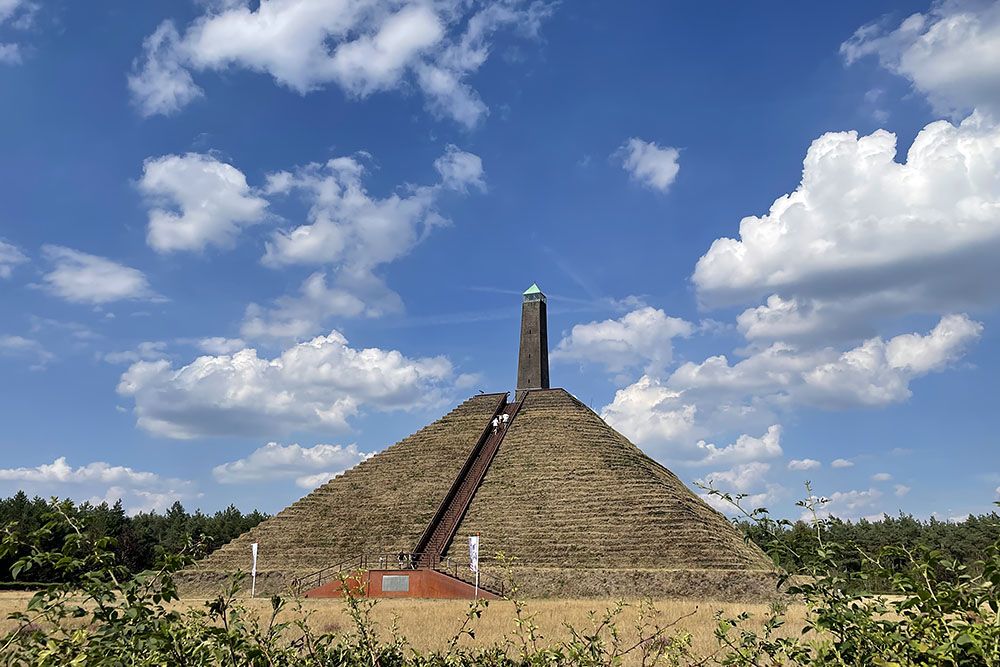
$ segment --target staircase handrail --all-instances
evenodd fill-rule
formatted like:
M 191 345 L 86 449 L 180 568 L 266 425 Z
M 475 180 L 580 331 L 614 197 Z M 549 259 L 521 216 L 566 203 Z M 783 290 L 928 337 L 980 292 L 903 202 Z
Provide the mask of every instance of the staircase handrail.
M 433 569 L 470 584 L 475 583 L 475 575 L 463 564 L 458 564 L 450 558 L 442 559 Z M 507 582 L 502 576 L 484 571 L 480 563 L 479 582 L 479 588 L 503 598 L 506 594 Z
M 320 587 L 325 581 L 331 580 L 335 577 L 325 575 L 340 574 L 346 570 L 351 571 L 372 569 L 373 563 L 378 566 L 373 569 L 392 570 L 414 570 L 420 558 L 431 558 L 431 567 L 437 565 L 440 559 L 438 555 L 412 552 L 370 552 L 358 554 L 300 577 L 293 578 L 292 586 L 300 594 L 304 589 L 309 590 Z
M 492 423 L 488 424 L 481 443 L 474 449 L 462 471 L 453 484 L 452 488 L 435 517 L 425 530 L 417 551 L 426 551 L 429 541 L 438 524 L 451 506 L 482 450 L 486 446 L 492 431 Z M 490 456 L 472 485 L 472 490 L 464 500 L 462 505 L 458 510 L 454 519 L 454 524 L 446 538 L 442 543 L 438 555 L 444 553 L 451 541 L 476 491 L 481 483 L 509 428 L 513 423 L 527 396 L 527 391 L 514 404 L 506 427 L 500 432 L 495 446 Z M 509 404 L 505 402 L 498 409 L 497 414 L 507 409 Z
M 478 457 L 479 453 L 492 433 L 492 419 L 498 416 L 508 403 L 509 392 L 505 392 L 501 397 L 482 433 L 476 443 L 472 448 L 461 470 L 455 479 L 447 494 L 443 498 L 437 510 L 420 537 L 413 552 L 421 554 L 425 550 L 435 528 L 443 517 L 466 476 Z

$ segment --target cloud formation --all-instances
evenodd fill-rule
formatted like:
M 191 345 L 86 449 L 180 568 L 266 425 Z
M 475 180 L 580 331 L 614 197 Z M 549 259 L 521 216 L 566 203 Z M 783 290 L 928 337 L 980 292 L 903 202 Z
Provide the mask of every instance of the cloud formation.
M 166 357 L 166 350 L 167 344 L 162 341 L 143 341 L 135 349 L 114 351 L 107 353 L 102 357 L 104 361 L 111 364 L 130 364 L 142 360 L 156 360 Z
M 679 174 L 679 151 L 672 147 L 662 147 L 653 142 L 649 142 L 634 137 L 627 140 L 620 148 L 618 152 L 622 160 L 623 167 L 634 180 L 652 189 L 662 192 L 666 192 Z
M 81 492 L 98 494 L 84 498 L 96 502 L 106 501 L 112 504 L 120 498 L 129 513 L 144 511 L 164 510 L 175 501 L 196 497 L 197 493 L 192 483 L 184 480 L 165 478 L 153 472 L 141 471 L 125 466 L 115 466 L 99 461 L 74 468 L 67 461 L 66 457 L 59 457 L 51 463 L 36 466 L 0 469 L 0 481 L 18 482 L 18 487 L 50 491 L 55 490 L 60 494 L 80 497 Z
M 926 96 L 936 113 L 959 118 L 974 109 L 997 113 L 1000 109 L 1000 81 L 996 75 L 1000 68 L 1000 4 L 986 0 L 936 0 L 928 12 L 912 14 L 893 29 L 888 29 L 886 20 L 866 25 L 858 29 L 852 37 L 841 45 L 840 51 L 848 65 L 868 56 L 876 56 L 882 67 L 910 81 L 914 89 Z
M 828 410 L 861 407 L 878 407 L 907 400 L 910 395 L 910 382 L 931 372 L 939 371 L 956 362 L 981 335 L 982 325 L 963 315 L 944 316 L 928 334 L 902 334 L 886 341 L 877 336 L 843 352 L 834 348 L 802 349 L 778 342 L 733 364 L 725 355 L 713 356 L 699 363 L 686 362 L 664 379 L 646 375 L 616 393 L 613 401 L 602 410 L 602 416 L 613 426 L 637 442 L 672 459 L 696 459 L 700 449 L 692 444 L 696 439 L 738 428 L 753 428 L 774 420 L 778 414 L 803 405 Z
M 181 32 L 171 21 L 164 22 L 143 44 L 143 55 L 134 61 L 128 87 L 144 116 L 173 113 L 203 94 L 191 73 L 239 68 L 270 75 L 276 83 L 302 94 L 334 84 L 350 97 L 363 98 L 376 93 L 413 86 L 421 91 L 431 112 L 472 128 L 488 112 L 486 105 L 466 80 L 485 63 L 496 31 L 511 29 L 533 37 L 551 10 L 545 3 L 508 0 L 493 3 L 446 0 L 431 3 L 414 0 L 364 0 L 346 3 L 339 0 L 271 0 L 254 5 L 244 0 L 212 5 Z
M 372 454 L 359 451 L 355 443 L 346 446 L 325 444 L 318 444 L 312 447 L 302 447 L 298 444 L 286 445 L 270 442 L 243 458 L 216 466 L 212 472 L 214 478 L 222 484 L 237 484 L 288 479 L 294 479 L 297 486 L 310 490 L 372 456 Z
M 744 434 L 739 436 L 734 443 L 723 447 L 701 441 L 697 442 L 697 449 L 702 453 L 702 457 L 696 462 L 702 465 L 725 465 L 759 461 L 781 457 L 783 453 L 780 443 L 781 429 L 780 425 L 771 425 L 761 437 L 754 437 Z
M 151 433 L 176 439 L 227 435 L 280 435 L 302 431 L 341 432 L 349 429 L 348 420 L 363 411 L 412 410 L 438 404 L 444 398 L 454 378 L 453 367 L 445 357 L 411 359 L 394 350 L 352 348 L 338 331 L 292 346 L 273 359 L 259 357 L 257 351 L 248 347 L 231 355 L 200 356 L 189 364 L 175 369 L 168 360 L 136 362 L 122 374 L 117 392 L 134 400 L 137 426 Z
M 710 472 L 695 482 L 701 486 L 715 489 L 724 493 L 741 495 L 741 504 L 745 507 L 755 508 L 768 505 L 784 495 L 785 489 L 777 484 L 767 482 L 766 477 L 771 467 L 769 463 L 751 462 L 736 465 L 727 470 Z M 712 494 L 702 492 L 701 498 L 718 511 L 732 515 L 737 514 L 738 510 L 730 503 Z
M 575 325 L 552 351 L 550 358 L 555 361 L 602 364 L 608 371 L 617 373 L 627 369 L 645 366 L 647 372 L 660 372 L 672 361 L 673 353 L 672 338 L 690 336 L 695 330 L 694 325 L 682 319 L 668 316 L 661 310 L 647 306 L 630 312 L 620 318 Z
M 834 516 L 847 520 L 862 518 L 876 519 L 881 518 L 882 512 L 875 511 L 884 494 L 877 489 L 872 488 L 865 490 L 838 491 L 819 500 L 816 513 L 819 518 Z M 802 513 L 800 518 L 804 521 L 812 521 L 813 515 L 807 510 Z
M 746 310 L 738 319 L 739 329 L 750 341 L 832 341 L 871 336 L 879 322 L 910 313 L 938 313 L 995 306 L 998 294 L 987 287 L 1000 279 L 1000 265 L 994 260 L 1000 249 L 1000 179 L 1000 128 L 976 114 L 956 126 L 943 120 L 929 124 L 916 137 L 903 163 L 895 162 L 896 136 L 882 130 L 861 138 L 854 132 L 828 133 L 813 142 L 806 155 L 801 183 L 795 191 L 774 201 L 767 215 L 743 218 L 738 239 L 721 238 L 698 260 L 693 279 L 700 301 L 709 306 L 741 303 L 767 296 L 766 304 Z
M 55 357 L 39 341 L 16 335 L 0 335 L 0 356 L 6 356 L 19 357 L 26 356 L 34 359 L 33 369 L 41 370 Z
M 0 0 L 0 27 L 7 25 L 22 29 L 31 25 L 34 15 L 38 8 L 38 4 L 30 0 Z M 22 62 L 21 44 L 14 42 L 0 42 L 0 65 L 16 65 Z
M 210 355 L 225 355 L 234 353 L 246 347 L 246 342 L 239 338 L 210 337 L 197 340 L 197 348 Z
M 746 493 L 759 486 L 763 481 L 766 474 L 770 469 L 770 464 L 758 462 L 751 462 L 737 465 L 728 470 L 712 472 L 705 475 L 699 482 L 706 486 L 713 486 L 721 491 L 729 493 Z
M 139 188 L 150 202 L 147 242 L 156 252 L 201 251 L 211 245 L 229 249 L 242 228 L 264 220 L 267 202 L 250 189 L 243 173 L 231 165 L 204 154 L 189 153 L 184 155 L 166 155 L 145 160 Z
M 47 245 L 42 248 L 43 255 L 53 268 L 42 277 L 42 287 L 51 294 L 71 302 L 95 305 L 100 305 L 122 300 L 156 300 L 163 299 L 152 290 L 144 273 L 109 259 L 54 245 Z
M 178 111 L 202 95 L 202 89 L 195 84 L 191 75 L 184 65 L 184 58 L 180 46 L 181 38 L 175 25 L 169 21 L 164 21 L 143 42 L 143 57 L 133 60 L 132 72 L 128 78 L 128 87 L 134 102 L 143 116 L 150 116 L 160 114 L 169 115 Z
M 273 268 L 297 265 L 328 267 L 305 278 L 297 294 L 279 296 L 269 307 L 254 303 L 248 306 L 240 332 L 245 339 L 303 339 L 321 330 L 330 317 L 376 317 L 402 310 L 402 301 L 375 272 L 381 267 L 406 255 L 436 228 L 449 223 L 435 210 L 439 199 L 446 192 L 485 188 L 481 158 L 450 145 L 434 165 L 442 180 L 434 185 L 404 187 L 382 199 L 371 195 L 364 186 L 365 167 L 361 156 L 333 158 L 324 164 L 310 164 L 291 172 L 285 171 L 269 174 L 264 191 L 271 197 L 301 195 L 309 207 L 307 223 L 274 232 L 267 243 L 263 263 Z
M 790 461 L 787 466 L 788 470 L 800 471 L 811 470 L 820 468 L 822 466 L 821 462 L 814 459 L 805 458 L 803 459 L 794 459 Z
M 28 258 L 23 253 L 20 249 L 13 245 L 0 240 L 0 279 L 5 279 L 11 276 L 15 267 L 21 264 L 28 262 Z

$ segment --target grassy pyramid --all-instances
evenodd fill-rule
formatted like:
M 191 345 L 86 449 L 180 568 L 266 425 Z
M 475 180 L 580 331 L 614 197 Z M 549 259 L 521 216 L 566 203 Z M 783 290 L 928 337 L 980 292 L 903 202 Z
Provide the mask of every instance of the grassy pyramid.
M 467 536 L 479 532 L 487 569 L 490 556 L 498 551 L 516 558 L 518 576 L 527 594 L 578 596 L 607 595 L 641 595 L 758 596 L 773 587 L 774 573 L 770 560 L 669 471 L 655 462 L 564 389 L 529 391 L 471 503 L 448 552 L 456 563 L 464 561 Z M 322 486 L 205 559 L 186 575 L 189 583 L 215 584 L 229 571 L 248 568 L 251 542 L 260 543 L 258 590 L 286 587 L 291 579 L 365 553 L 411 551 L 450 488 L 470 452 L 504 398 L 501 393 L 474 396 L 438 420 Z

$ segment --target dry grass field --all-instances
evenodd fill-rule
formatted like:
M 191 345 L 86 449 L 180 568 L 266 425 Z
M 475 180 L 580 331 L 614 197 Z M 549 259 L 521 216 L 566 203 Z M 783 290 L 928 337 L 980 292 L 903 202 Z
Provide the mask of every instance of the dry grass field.
M 445 649 L 449 640 L 461 626 L 468 603 L 463 601 L 425 600 L 379 600 L 373 615 L 386 639 L 393 621 L 412 647 L 421 651 Z M 692 633 L 692 649 L 698 655 L 708 655 L 717 648 L 713 633 L 715 626 L 713 615 L 719 609 L 731 615 L 747 610 L 759 621 L 768 613 L 768 605 L 759 604 L 677 600 L 654 601 L 661 624 L 683 617 L 676 627 L 679 631 Z M 546 645 L 568 640 L 566 623 L 582 631 L 592 628 L 591 611 L 599 615 L 614 604 L 614 600 L 545 600 L 528 601 L 528 613 L 532 614 Z M 505 601 L 493 601 L 475 624 L 476 638 L 462 637 L 460 646 L 472 647 L 503 643 L 507 638 L 517 643 L 513 604 Z M 340 633 L 350 631 L 351 623 L 340 600 L 333 599 L 321 600 L 301 600 L 302 611 L 310 614 L 310 625 L 318 632 Z M 11 611 L 23 610 L 31 593 L 0 591 L 0 634 L 10 629 L 12 624 L 5 619 Z M 620 615 L 618 625 L 626 642 L 635 635 L 636 610 L 633 605 Z M 798 634 L 804 618 L 804 608 L 793 606 L 787 612 L 788 623 L 784 629 L 788 634 Z M 247 607 L 263 615 L 270 612 L 268 599 L 242 600 Z M 183 605 L 203 606 L 205 599 L 183 599 Z M 289 616 L 296 613 L 294 601 L 288 608 Z

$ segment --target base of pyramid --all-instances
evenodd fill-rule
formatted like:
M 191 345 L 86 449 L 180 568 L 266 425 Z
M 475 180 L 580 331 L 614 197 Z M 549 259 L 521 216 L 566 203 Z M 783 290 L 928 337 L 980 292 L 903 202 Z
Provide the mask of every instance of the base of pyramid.
M 342 598 L 345 583 L 354 593 L 373 598 L 407 598 L 428 599 L 471 600 L 477 597 L 484 599 L 499 599 L 500 595 L 453 576 L 431 569 L 422 569 L 408 570 L 369 570 L 348 578 L 343 582 L 335 580 L 303 593 L 302 596 L 311 599 Z
M 760 602 L 778 599 L 784 596 L 779 587 L 779 575 L 776 571 L 754 570 L 586 568 L 538 568 L 518 567 L 504 574 L 504 578 L 512 578 L 518 586 L 518 597 L 566 599 L 592 598 L 659 599 L 683 599 Z M 208 598 L 219 594 L 234 573 L 189 569 L 175 576 L 182 598 Z M 293 587 L 296 578 L 311 573 L 268 571 L 258 573 L 256 591 L 257 596 L 281 595 L 292 597 L 302 594 Z M 242 591 L 249 595 L 250 581 L 246 577 Z M 401 597 L 441 597 L 437 595 L 411 595 Z
M 596 568 L 592 569 L 538 568 L 517 568 L 510 573 L 518 583 L 522 596 L 534 598 L 620 598 L 631 599 L 652 598 L 661 599 L 734 600 L 755 602 L 772 600 L 784 596 L 778 589 L 779 575 L 776 571 L 754 570 L 641 569 Z

